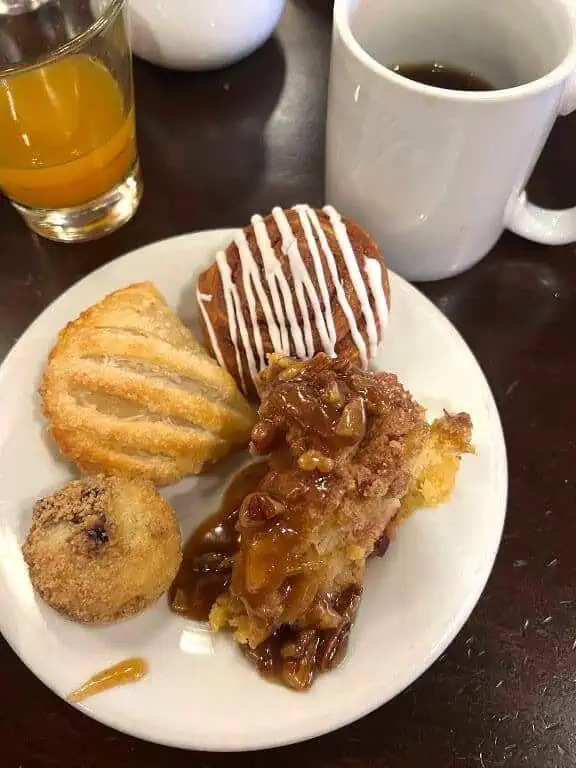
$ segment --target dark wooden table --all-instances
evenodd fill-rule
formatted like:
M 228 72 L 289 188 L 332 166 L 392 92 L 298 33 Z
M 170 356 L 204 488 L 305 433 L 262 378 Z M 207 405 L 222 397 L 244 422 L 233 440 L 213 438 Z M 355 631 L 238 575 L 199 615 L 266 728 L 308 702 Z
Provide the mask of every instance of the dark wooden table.
M 61 701 L 31 675 L 6 644 L 0 644 L 0 767 L 5 768 L 90 768 L 111 767 L 218 768 L 225 765 L 290 768 L 295 765 L 352 768 L 491 768 L 495 766 L 547 768 L 576 765 L 576 483 L 576 247 L 545 249 L 506 234 L 491 255 L 472 271 L 451 281 L 421 286 L 462 332 L 482 363 L 501 409 L 510 457 L 510 502 L 503 544 L 485 594 L 462 632 L 441 659 L 402 695 L 361 721 L 310 743 L 254 755 L 216 755 L 180 752 L 134 740 L 93 722 Z M 52 245 L 33 236 L 6 203 L 0 204 L 0 352 L 3 356 L 33 318 L 72 283 L 100 265 L 145 243 L 192 230 L 245 224 L 251 213 L 297 202 L 323 203 L 323 137 L 330 34 L 329 0 L 291 0 L 275 39 L 246 61 L 227 71 L 200 75 L 168 72 L 135 62 L 140 145 L 146 188 L 141 209 L 131 224 L 104 241 L 76 247 Z M 576 203 L 576 116 L 559 122 L 531 183 L 534 200 L 553 207 Z

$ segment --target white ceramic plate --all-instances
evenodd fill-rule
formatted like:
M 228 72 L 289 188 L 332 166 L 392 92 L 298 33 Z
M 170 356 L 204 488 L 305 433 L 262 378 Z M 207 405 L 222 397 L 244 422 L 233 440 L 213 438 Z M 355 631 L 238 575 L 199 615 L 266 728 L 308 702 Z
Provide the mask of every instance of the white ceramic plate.
M 194 276 L 210 262 L 217 248 L 231 240 L 231 229 L 188 235 L 150 245 L 108 264 L 70 289 L 40 316 L 17 343 L 0 369 L 0 628 L 13 649 L 46 685 L 63 697 L 97 671 L 129 656 L 143 656 L 149 661 L 150 675 L 142 682 L 105 692 L 78 706 L 83 712 L 110 726 L 148 740 L 179 747 L 210 750 L 241 750 L 271 747 L 311 738 L 349 723 L 391 699 L 427 669 L 456 635 L 477 601 L 489 575 L 500 540 L 505 513 L 507 482 L 506 454 L 499 417 L 490 389 L 473 355 L 446 318 L 413 287 L 392 274 L 393 307 L 390 328 L 377 366 L 394 372 L 433 415 L 446 410 L 467 410 L 473 418 L 477 457 L 465 457 L 451 502 L 441 509 L 418 511 L 403 525 L 384 558 L 370 563 L 363 601 L 353 633 L 348 658 L 340 669 L 321 677 L 309 693 L 299 694 L 261 680 L 226 634 L 213 637 L 205 626 L 170 614 L 165 599 L 139 617 L 107 628 L 86 628 L 60 617 L 34 595 L 20 549 L 29 525 L 34 501 L 70 478 L 71 471 L 44 436 L 36 391 L 47 353 L 66 322 L 111 291 L 135 281 L 153 280 L 185 321 L 195 324 Z M 217 507 L 223 488 L 239 462 L 225 461 L 211 473 L 187 480 L 165 492 L 177 510 L 184 536 Z

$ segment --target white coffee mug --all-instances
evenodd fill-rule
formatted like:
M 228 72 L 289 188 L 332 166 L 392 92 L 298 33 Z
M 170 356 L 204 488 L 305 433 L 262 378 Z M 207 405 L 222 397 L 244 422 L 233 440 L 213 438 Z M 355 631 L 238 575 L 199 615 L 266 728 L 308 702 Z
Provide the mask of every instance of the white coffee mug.
M 539 243 L 558 244 L 576 241 L 576 209 L 549 211 L 527 202 L 524 188 L 558 115 L 565 115 L 576 108 L 576 2 L 568 0 L 335 0 L 333 45 L 328 106 L 326 196 L 328 202 L 366 227 L 380 244 L 392 269 L 411 280 L 433 280 L 455 275 L 474 265 L 490 251 L 505 228 Z M 448 90 L 424 85 L 393 72 L 391 66 L 436 61 L 470 71 L 490 82 L 497 90 L 479 92 Z

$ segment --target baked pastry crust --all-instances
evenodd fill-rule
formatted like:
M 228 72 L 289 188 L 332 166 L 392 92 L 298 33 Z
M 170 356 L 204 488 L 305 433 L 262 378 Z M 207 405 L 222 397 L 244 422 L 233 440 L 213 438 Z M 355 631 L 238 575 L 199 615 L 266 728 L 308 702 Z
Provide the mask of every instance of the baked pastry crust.
M 390 304 L 390 289 L 387 269 L 379 248 L 367 232 L 350 220 L 343 218 L 330 206 L 321 210 L 299 205 L 285 211 L 276 207 L 268 217 L 253 216 L 250 225 L 241 231 L 226 250 L 217 254 L 214 264 L 199 276 L 197 287 L 197 295 L 205 342 L 221 365 L 227 368 L 245 392 L 254 394 L 256 376 L 266 365 L 267 354 L 276 352 L 306 360 L 323 351 L 332 357 L 338 355 L 355 361 L 365 368 L 374 356 L 385 332 Z
M 51 434 L 63 452 L 88 474 L 102 471 L 149 479 L 158 484 L 173 483 L 186 475 L 199 473 L 206 463 L 219 459 L 235 446 L 247 443 L 254 418 L 252 411 L 229 374 L 218 366 L 171 309 L 152 283 L 138 283 L 114 292 L 86 311 L 64 328 L 50 354 L 40 390 L 43 411 Z

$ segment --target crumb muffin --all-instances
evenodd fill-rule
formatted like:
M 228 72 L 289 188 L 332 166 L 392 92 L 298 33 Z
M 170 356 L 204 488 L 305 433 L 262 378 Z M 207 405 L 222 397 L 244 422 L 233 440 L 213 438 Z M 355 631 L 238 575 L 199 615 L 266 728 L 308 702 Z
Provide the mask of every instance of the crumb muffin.
M 172 508 L 162 498 L 150 482 L 100 475 L 71 482 L 61 489 L 37 502 L 34 508 L 31 527 L 22 549 L 34 589 L 52 608 L 79 622 L 98 624 L 113 622 L 138 613 L 154 603 L 168 589 L 181 563 L 181 539 L 179 526 Z

